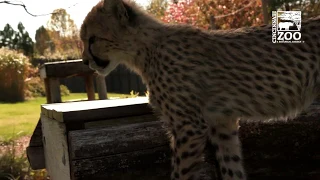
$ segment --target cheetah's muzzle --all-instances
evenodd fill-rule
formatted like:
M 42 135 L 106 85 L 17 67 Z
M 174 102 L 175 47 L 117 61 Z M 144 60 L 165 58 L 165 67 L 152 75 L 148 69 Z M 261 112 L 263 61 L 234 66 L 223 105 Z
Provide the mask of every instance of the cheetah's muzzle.
M 91 37 L 89 41 L 89 49 L 88 49 L 91 56 L 92 56 L 93 60 L 96 64 L 98 66 L 102 68 L 103 69 L 107 67 L 109 65 L 110 61 L 108 60 L 104 60 L 94 55 L 94 54 L 91 49 L 91 45 L 94 43 L 94 39 L 96 39 L 95 37 Z M 89 66 L 89 61 L 88 64 Z

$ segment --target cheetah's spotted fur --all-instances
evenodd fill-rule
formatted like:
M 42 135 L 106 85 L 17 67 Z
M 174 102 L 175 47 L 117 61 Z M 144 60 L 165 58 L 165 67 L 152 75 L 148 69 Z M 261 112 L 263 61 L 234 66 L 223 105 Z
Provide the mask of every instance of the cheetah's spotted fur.
M 172 161 L 173 167 L 171 180 L 187 180 L 198 179 L 198 166 L 203 158 L 203 152 L 207 139 L 215 147 L 217 159 L 219 163 L 220 171 L 223 180 L 245 180 L 246 176 L 242 163 L 241 146 L 238 136 L 238 119 L 243 118 L 255 120 L 296 116 L 299 112 L 311 104 L 320 91 L 320 17 L 313 18 L 302 23 L 302 37 L 305 43 L 293 44 L 271 44 L 271 26 L 265 26 L 224 31 L 216 31 L 208 32 L 184 25 L 170 25 L 164 24 L 147 15 L 131 2 L 124 2 L 120 0 L 105 0 L 94 7 L 87 16 L 81 28 L 81 38 L 84 44 L 83 61 L 102 74 L 106 75 L 119 64 L 124 64 L 141 76 L 149 91 L 150 104 L 161 112 L 163 121 L 167 123 L 172 137 L 172 148 L 173 152 Z

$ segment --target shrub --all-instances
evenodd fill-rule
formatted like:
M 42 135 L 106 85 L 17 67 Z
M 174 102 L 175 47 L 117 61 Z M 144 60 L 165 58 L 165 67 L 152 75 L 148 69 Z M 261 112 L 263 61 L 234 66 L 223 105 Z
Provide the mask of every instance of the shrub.
M 69 96 L 70 94 L 70 90 L 66 87 L 68 86 L 62 85 L 60 85 L 60 88 L 61 96 Z
M 17 179 L 15 178 L 23 176 L 24 173 L 25 175 L 25 167 L 29 166 L 28 165 L 27 159 L 23 156 L 25 155 L 18 155 L 16 154 L 14 149 L 9 149 L 5 151 L 7 152 L 2 152 L 0 156 L 0 175 L 1 173 L 0 179 Z
M 0 48 L 0 82 L 0 101 L 9 102 L 10 102 L 24 101 L 24 89 L 25 85 L 24 80 L 26 76 L 26 72 L 29 65 L 28 58 L 21 53 L 19 53 L 13 50 L 10 50 L 6 48 Z
M 47 172 L 44 170 L 31 170 L 31 169 L 26 156 L 25 151 L 21 152 L 19 152 L 21 147 L 16 147 L 16 142 L 12 140 L 13 141 L 10 141 L 8 145 L 4 145 L 0 143 L 3 147 L 4 148 L 0 148 L 0 180 L 46 180 L 48 179 Z
M 28 98 L 41 97 L 45 97 L 46 95 L 45 88 L 43 80 L 40 79 L 40 77 L 32 77 L 34 78 L 30 78 L 27 82 L 26 80 L 26 85 L 25 96 Z M 67 86 L 63 85 L 60 85 L 60 88 L 61 96 L 68 96 L 70 95 L 70 91 Z
M 26 86 L 25 95 L 27 98 L 40 97 L 44 97 L 46 95 L 45 90 L 45 88 L 43 80 L 40 79 L 40 77 L 32 77 L 26 81 Z
M 139 96 L 139 92 L 136 92 L 133 90 L 130 91 L 130 96 L 126 97 L 127 98 L 135 98 Z
M 74 60 L 81 59 L 81 53 L 76 50 L 69 50 L 62 53 L 58 52 L 52 53 L 46 53 L 46 54 L 41 56 L 37 55 L 33 58 L 32 58 L 31 62 L 33 66 L 38 66 L 43 64 L 47 62 L 55 62 L 59 61 Z

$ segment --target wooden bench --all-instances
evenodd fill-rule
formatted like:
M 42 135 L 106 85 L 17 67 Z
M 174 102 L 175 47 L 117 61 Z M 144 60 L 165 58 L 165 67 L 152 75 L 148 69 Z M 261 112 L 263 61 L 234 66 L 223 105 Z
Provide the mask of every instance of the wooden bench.
M 75 76 L 82 76 L 85 81 L 86 89 L 88 100 L 95 100 L 94 75 L 94 71 L 89 68 L 88 66 L 83 64 L 82 60 L 69 60 L 65 61 L 52 62 L 43 64 L 40 68 L 40 77 L 44 80 L 47 100 L 47 103 L 57 103 L 61 102 L 60 85 L 59 79 L 63 78 L 67 78 Z M 106 83 L 104 77 L 96 74 L 97 90 L 99 99 L 107 99 Z
M 62 103 L 42 105 L 41 110 L 41 116 L 44 150 L 45 166 L 52 180 L 104 179 L 117 180 L 164 180 L 169 179 L 170 169 L 170 154 L 168 138 L 162 124 L 154 114 L 147 104 L 147 98 L 140 97 L 138 98 Z M 315 180 L 320 179 L 320 116 L 319 105 L 315 104 L 297 119 L 286 122 L 253 122 L 245 121 L 241 122 L 240 137 L 242 142 L 246 168 L 250 179 L 269 180 Z M 210 175 L 214 175 L 214 168 L 212 150 L 208 147 L 206 155 L 208 161 L 203 164 L 206 170 L 203 175 L 205 180 Z
M 48 104 L 53 103 L 60 103 L 62 102 L 60 90 L 60 79 L 65 78 L 69 78 L 75 76 L 81 76 L 84 78 L 88 100 L 95 100 L 94 77 L 96 80 L 98 96 L 100 100 L 107 99 L 107 94 L 105 78 L 98 75 L 86 65 L 83 64 L 82 60 L 68 60 L 66 61 L 52 62 L 43 64 L 40 68 L 40 76 L 42 80 L 44 80 L 47 102 Z M 42 125 L 40 120 L 39 120 L 31 138 L 29 145 L 27 149 L 27 156 L 29 160 L 30 164 L 33 169 L 41 169 L 45 168 L 44 156 L 42 138 Z

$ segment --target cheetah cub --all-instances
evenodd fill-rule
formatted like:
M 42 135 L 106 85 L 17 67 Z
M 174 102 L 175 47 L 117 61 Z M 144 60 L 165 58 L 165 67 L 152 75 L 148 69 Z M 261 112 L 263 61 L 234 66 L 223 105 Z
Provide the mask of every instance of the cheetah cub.
M 194 180 L 199 179 L 199 165 L 203 160 L 203 153 L 207 140 L 215 147 L 216 158 L 219 163 L 220 175 L 223 180 L 243 180 L 247 178 L 242 164 L 241 145 L 238 136 L 238 120 L 242 118 L 256 120 L 294 117 L 302 110 L 311 104 L 320 91 L 320 17 L 313 18 L 302 23 L 302 36 L 304 43 L 286 44 L 273 44 L 271 38 L 272 31 L 271 26 L 265 26 L 233 30 L 208 32 L 185 25 L 172 25 L 164 24 L 146 14 L 133 3 L 120 0 L 103 0 L 90 10 L 81 27 L 81 38 L 84 44 L 83 62 L 101 74 L 108 75 L 118 64 L 123 64 L 140 75 L 147 87 L 149 92 L 150 103 L 155 109 L 160 110 L 162 120 L 167 124 L 172 143 L 172 169 L 171 180 Z

